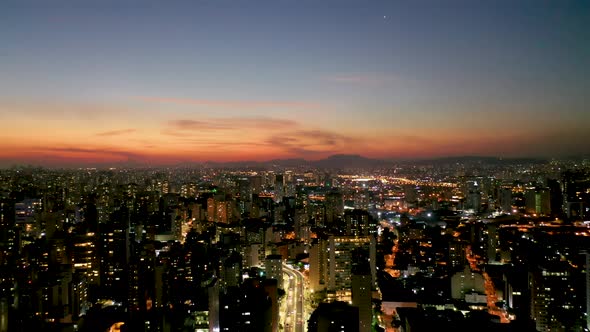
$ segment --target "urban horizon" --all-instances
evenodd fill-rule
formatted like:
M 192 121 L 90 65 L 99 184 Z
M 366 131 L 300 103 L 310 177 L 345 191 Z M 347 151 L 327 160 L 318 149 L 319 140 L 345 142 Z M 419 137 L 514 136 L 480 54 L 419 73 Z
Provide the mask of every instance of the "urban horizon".
M 148 160 L 96 161 L 82 161 L 78 160 L 69 162 L 59 161 L 31 161 L 27 162 L 11 161 L 0 162 L 0 169 L 17 168 L 25 168 L 29 167 L 36 168 L 59 169 L 96 168 L 102 169 L 109 168 L 167 168 L 181 167 L 185 168 L 196 167 L 225 168 L 243 168 L 252 167 L 256 168 L 273 166 L 287 168 L 299 166 L 303 167 L 335 169 L 348 168 L 369 169 L 396 165 L 419 164 L 429 163 L 438 164 L 453 161 L 460 162 L 470 162 L 477 161 L 485 163 L 492 162 L 500 162 L 509 163 L 513 162 L 544 163 L 552 160 L 567 161 L 583 161 L 589 159 L 590 155 L 573 155 L 557 157 L 545 156 L 515 156 L 507 157 L 488 155 L 462 155 L 433 157 L 427 156 L 423 157 L 391 158 L 372 158 L 357 154 L 333 154 L 323 158 L 312 159 L 308 158 L 285 158 L 257 160 L 253 159 L 220 161 L 212 160 L 182 160 L 165 163 L 153 163 Z

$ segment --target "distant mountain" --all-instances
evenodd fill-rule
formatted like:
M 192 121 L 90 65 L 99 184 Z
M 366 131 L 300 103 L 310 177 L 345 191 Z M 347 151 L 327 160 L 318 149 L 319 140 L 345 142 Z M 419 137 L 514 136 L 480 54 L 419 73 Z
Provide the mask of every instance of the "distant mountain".
M 547 162 L 547 159 L 537 158 L 506 158 L 483 156 L 466 156 L 420 159 L 393 159 L 385 160 L 368 158 L 355 154 L 337 154 L 318 160 L 306 160 L 301 158 L 281 159 L 276 159 L 265 161 L 246 161 L 224 162 L 206 161 L 208 162 L 183 162 L 166 166 L 167 167 L 185 168 L 198 167 L 261 170 L 276 168 L 290 168 L 303 167 L 325 169 L 369 169 L 393 167 L 395 165 L 422 165 L 451 166 L 456 164 L 471 165 L 498 165 L 521 164 L 538 164 Z M 87 164 L 51 165 L 50 168 L 64 168 L 95 167 L 100 169 L 115 168 L 144 168 L 159 167 L 148 162 L 133 160 L 118 162 L 109 162 L 94 164 Z M 9 164 L 6 165 L 0 164 L 3 167 L 10 167 L 15 165 Z
M 237 169 L 241 168 L 264 169 L 275 167 L 283 168 L 302 167 L 325 169 L 366 169 L 391 167 L 397 164 L 428 165 L 437 165 L 439 166 L 461 164 L 466 165 L 495 165 L 518 164 L 533 164 L 546 162 L 546 160 L 533 158 L 506 158 L 482 156 L 470 156 L 448 157 L 428 159 L 385 160 L 369 158 L 354 154 L 336 154 L 323 159 L 311 161 L 297 158 L 293 159 L 277 159 L 265 161 L 211 162 L 207 162 L 200 165 L 213 168 L 228 168 Z
M 543 163 L 547 161 L 545 159 L 537 158 L 508 158 L 485 156 L 458 156 L 456 157 L 446 157 L 430 159 L 420 160 L 407 160 L 406 163 L 418 164 L 439 165 L 464 164 L 483 164 L 490 165 L 513 164 L 530 164 Z
M 306 160 L 301 158 L 294 158 L 292 159 L 275 159 L 264 163 L 264 164 L 281 166 L 282 167 L 296 167 L 309 165 L 309 161 Z
M 252 169 L 275 167 L 299 167 L 322 168 L 331 169 L 354 168 L 371 168 L 389 166 L 394 164 L 391 162 L 368 158 L 358 155 L 354 155 L 338 154 L 320 160 L 310 161 L 301 158 L 285 159 L 276 159 L 262 162 L 254 161 L 222 162 L 205 162 L 203 166 L 214 168 L 254 168 Z
M 334 155 L 327 158 L 311 162 L 311 165 L 317 168 L 329 168 L 333 169 L 344 168 L 372 168 L 392 166 L 394 163 L 386 161 L 368 158 L 358 155 L 352 155 L 341 154 L 337 155 Z

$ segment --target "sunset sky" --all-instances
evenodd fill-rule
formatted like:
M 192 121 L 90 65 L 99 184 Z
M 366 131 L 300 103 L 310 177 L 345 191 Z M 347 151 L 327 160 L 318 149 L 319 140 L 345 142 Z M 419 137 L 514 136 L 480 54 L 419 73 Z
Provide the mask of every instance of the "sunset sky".
M 84 1 L 7 1 L 0 3 L 0 165 L 27 163 L 46 165 L 72 165 L 134 161 L 157 165 L 191 161 L 267 160 L 277 158 L 319 159 L 336 153 L 357 154 L 380 159 L 472 155 L 557 157 L 590 153 L 590 3 L 586 1 L 440 1 L 306 0 Z

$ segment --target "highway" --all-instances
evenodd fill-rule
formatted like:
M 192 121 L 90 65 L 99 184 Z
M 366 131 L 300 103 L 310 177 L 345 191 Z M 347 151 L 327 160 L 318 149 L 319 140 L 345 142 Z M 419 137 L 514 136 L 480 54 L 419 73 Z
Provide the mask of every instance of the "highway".
M 283 263 L 283 271 L 289 278 L 289 284 L 288 289 L 285 290 L 287 298 L 284 326 L 284 331 L 297 332 L 305 332 L 306 318 L 304 310 L 304 276 L 298 271 Z

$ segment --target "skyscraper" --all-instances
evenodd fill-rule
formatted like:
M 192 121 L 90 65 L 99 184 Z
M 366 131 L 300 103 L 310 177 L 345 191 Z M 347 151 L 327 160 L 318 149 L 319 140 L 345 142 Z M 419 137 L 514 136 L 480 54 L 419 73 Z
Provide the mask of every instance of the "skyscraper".
M 372 280 L 369 262 L 363 259 L 365 257 L 359 257 L 358 261 L 354 263 L 352 270 L 351 290 L 352 296 L 352 305 L 359 309 L 359 332 L 370 332 L 373 318 L 372 311 Z M 356 255 L 364 256 L 361 248 Z
M 325 215 L 326 213 L 325 222 L 327 225 L 331 225 L 339 219 L 341 218 L 344 211 L 344 207 L 343 196 L 341 192 L 335 191 L 331 191 L 325 195 Z
M 351 279 L 352 273 L 354 251 L 361 248 L 365 254 L 364 260 L 368 261 L 372 280 L 371 280 L 373 286 L 376 278 L 376 246 L 374 237 L 370 236 L 330 236 L 328 247 L 329 254 L 328 259 L 328 291 L 334 291 L 338 300 L 350 300 Z M 354 259 L 360 259 L 358 256 Z
M 265 260 L 265 264 L 266 276 L 267 279 L 277 279 L 277 284 L 279 288 L 283 288 L 283 278 L 282 259 L 282 255 L 268 255 Z

